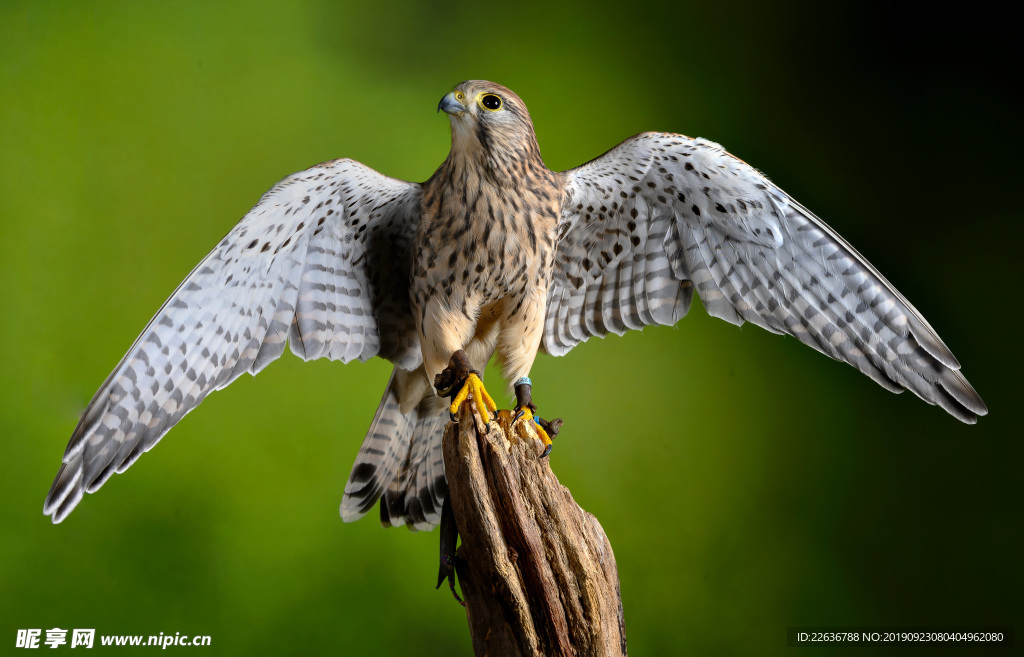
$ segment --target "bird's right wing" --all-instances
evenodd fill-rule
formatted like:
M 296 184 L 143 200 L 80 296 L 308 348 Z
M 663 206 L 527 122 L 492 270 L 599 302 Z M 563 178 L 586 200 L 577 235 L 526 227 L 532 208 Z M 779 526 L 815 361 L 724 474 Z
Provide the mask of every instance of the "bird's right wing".
M 381 175 L 360 163 L 342 158 L 287 177 L 270 190 L 190 274 L 162 306 L 90 402 L 68 444 L 61 466 L 45 502 L 44 513 L 60 523 L 87 492 L 94 492 L 115 472 L 122 472 L 210 393 L 227 385 L 244 372 L 254 374 L 282 354 L 287 341 L 295 354 L 307 360 L 324 357 L 345 362 L 379 355 L 408 370 L 419 366 L 421 357 L 408 300 L 408 283 L 412 244 L 419 219 L 420 186 Z

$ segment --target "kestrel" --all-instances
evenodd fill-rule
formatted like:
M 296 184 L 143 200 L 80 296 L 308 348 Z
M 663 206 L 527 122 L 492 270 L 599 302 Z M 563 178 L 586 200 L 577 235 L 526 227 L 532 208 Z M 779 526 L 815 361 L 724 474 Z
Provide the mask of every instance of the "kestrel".
M 489 81 L 466 81 L 444 96 L 437 108 L 450 115 L 451 152 L 431 178 L 420 185 L 387 177 L 349 158 L 327 162 L 288 177 L 272 188 L 174 291 L 96 393 L 72 435 L 43 510 L 58 523 L 115 472 L 123 472 L 212 391 L 224 387 L 244 372 L 254 374 L 283 353 L 286 343 L 303 359 L 363 360 L 380 355 L 395 367 L 346 485 L 340 513 L 346 522 L 359 518 L 379 500 L 383 523 L 427 530 L 438 522 L 447 488 L 440 445 L 444 425 L 471 391 L 474 406 L 488 420 L 495 408 L 478 375 L 495 353 L 517 394 L 516 421 L 535 421 L 548 448 L 550 424 L 534 419 L 528 375 L 539 349 L 558 357 L 590 338 L 658 324 L 673 325 L 688 312 L 695 291 L 710 314 L 738 325 L 749 322 L 776 333 L 786 333 L 833 358 L 851 364 L 892 392 L 908 390 L 969 424 L 988 410 L 959 370 L 959 363 L 927 322 L 886 279 L 833 230 L 756 170 L 712 142 L 668 133 L 642 132 L 579 168 L 554 173 L 544 165 L 527 108 L 515 93 Z

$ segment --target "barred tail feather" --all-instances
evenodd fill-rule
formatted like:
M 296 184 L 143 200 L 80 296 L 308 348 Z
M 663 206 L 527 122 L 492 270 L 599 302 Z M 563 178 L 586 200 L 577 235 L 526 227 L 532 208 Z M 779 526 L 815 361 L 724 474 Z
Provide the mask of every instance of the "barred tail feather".
M 357 456 L 346 487 L 340 510 L 342 519 L 348 523 L 364 516 L 383 497 L 380 509 L 383 526 L 407 525 L 414 530 L 428 530 L 439 524 L 441 507 L 447 491 L 441 448 L 441 440 L 446 420 L 442 401 L 434 397 L 432 390 L 427 388 L 425 397 L 407 413 L 402 414 L 398 394 L 398 380 L 399 368 L 395 368 L 379 407 Z
M 442 439 L 448 416 L 444 409 L 439 413 L 434 413 L 432 400 L 428 398 L 417 409 L 419 415 L 409 448 L 407 460 L 398 476 L 393 479 L 385 494 L 385 498 L 381 505 L 381 519 L 384 526 L 405 526 L 414 531 L 428 531 L 440 523 L 442 506 L 447 493 L 447 484 L 444 469 Z

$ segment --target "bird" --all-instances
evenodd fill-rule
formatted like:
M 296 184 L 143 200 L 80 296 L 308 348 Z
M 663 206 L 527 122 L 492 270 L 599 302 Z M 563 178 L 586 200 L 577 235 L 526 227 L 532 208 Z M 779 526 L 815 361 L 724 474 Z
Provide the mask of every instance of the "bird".
M 497 409 L 482 380 L 483 367 L 496 355 L 516 397 L 513 421 L 531 423 L 548 453 L 558 422 L 537 418 L 529 373 L 539 351 L 559 357 L 591 338 L 679 322 L 698 294 L 708 314 L 736 325 L 748 323 L 794 338 L 836 360 L 850 364 L 893 393 L 908 390 L 965 423 L 974 423 L 988 408 L 960 371 L 960 364 L 922 315 L 845 239 L 754 168 L 709 140 L 662 132 L 641 132 L 581 166 L 557 173 L 544 166 L 528 107 L 513 91 L 490 81 L 470 80 L 457 85 L 438 103 L 451 125 L 451 148 L 445 160 L 425 183 L 393 179 L 349 158 L 326 162 L 287 177 L 270 189 L 170 295 L 90 401 L 72 434 L 43 510 L 57 524 L 116 472 L 122 473 L 208 395 L 246 373 L 256 374 L 288 347 L 302 359 L 362 360 L 378 356 L 393 364 L 392 373 L 346 484 L 339 512 L 344 521 L 355 521 L 379 503 L 382 524 L 426 531 L 439 522 L 447 488 L 440 442 L 445 426 L 466 402 L 487 422 Z

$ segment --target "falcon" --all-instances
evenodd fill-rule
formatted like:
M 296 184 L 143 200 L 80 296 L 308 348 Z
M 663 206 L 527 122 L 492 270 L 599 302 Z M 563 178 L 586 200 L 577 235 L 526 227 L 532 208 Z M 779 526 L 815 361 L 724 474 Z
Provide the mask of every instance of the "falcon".
M 988 410 L 961 372 L 958 361 L 919 312 L 842 237 L 756 170 L 711 141 L 668 133 L 642 132 L 580 167 L 557 173 L 544 166 L 528 110 L 517 94 L 495 83 L 474 80 L 458 84 L 437 106 L 450 117 L 451 151 L 432 177 L 421 185 L 390 178 L 348 158 L 330 161 L 287 177 L 272 188 L 178 286 L 95 394 L 72 435 L 43 509 L 57 524 L 115 472 L 123 472 L 212 391 L 222 388 L 244 373 L 256 374 L 289 347 L 301 359 L 365 360 L 378 355 L 395 366 L 346 485 L 340 512 L 346 522 L 360 518 L 379 501 L 382 523 L 426 530 L 438 523 L 447 489 L 441 450 L 442 428 L 467 399 L 487 422 L 496 408 L 479 374 L 495 354 L 516 393 L 515 422 L 532 422 L 547 451 L 558 423 L 537 419 L 528 374 L 539 350 L 559 357 L 587 339 L 660 324 L 672 325 L 686 315 L 696 292 L 709 314 L 740 326 L 746 321 L 773 332 L 787 334 L 837 360 L 847 362 L 892 392 L 907 390 L 969 424 Z

